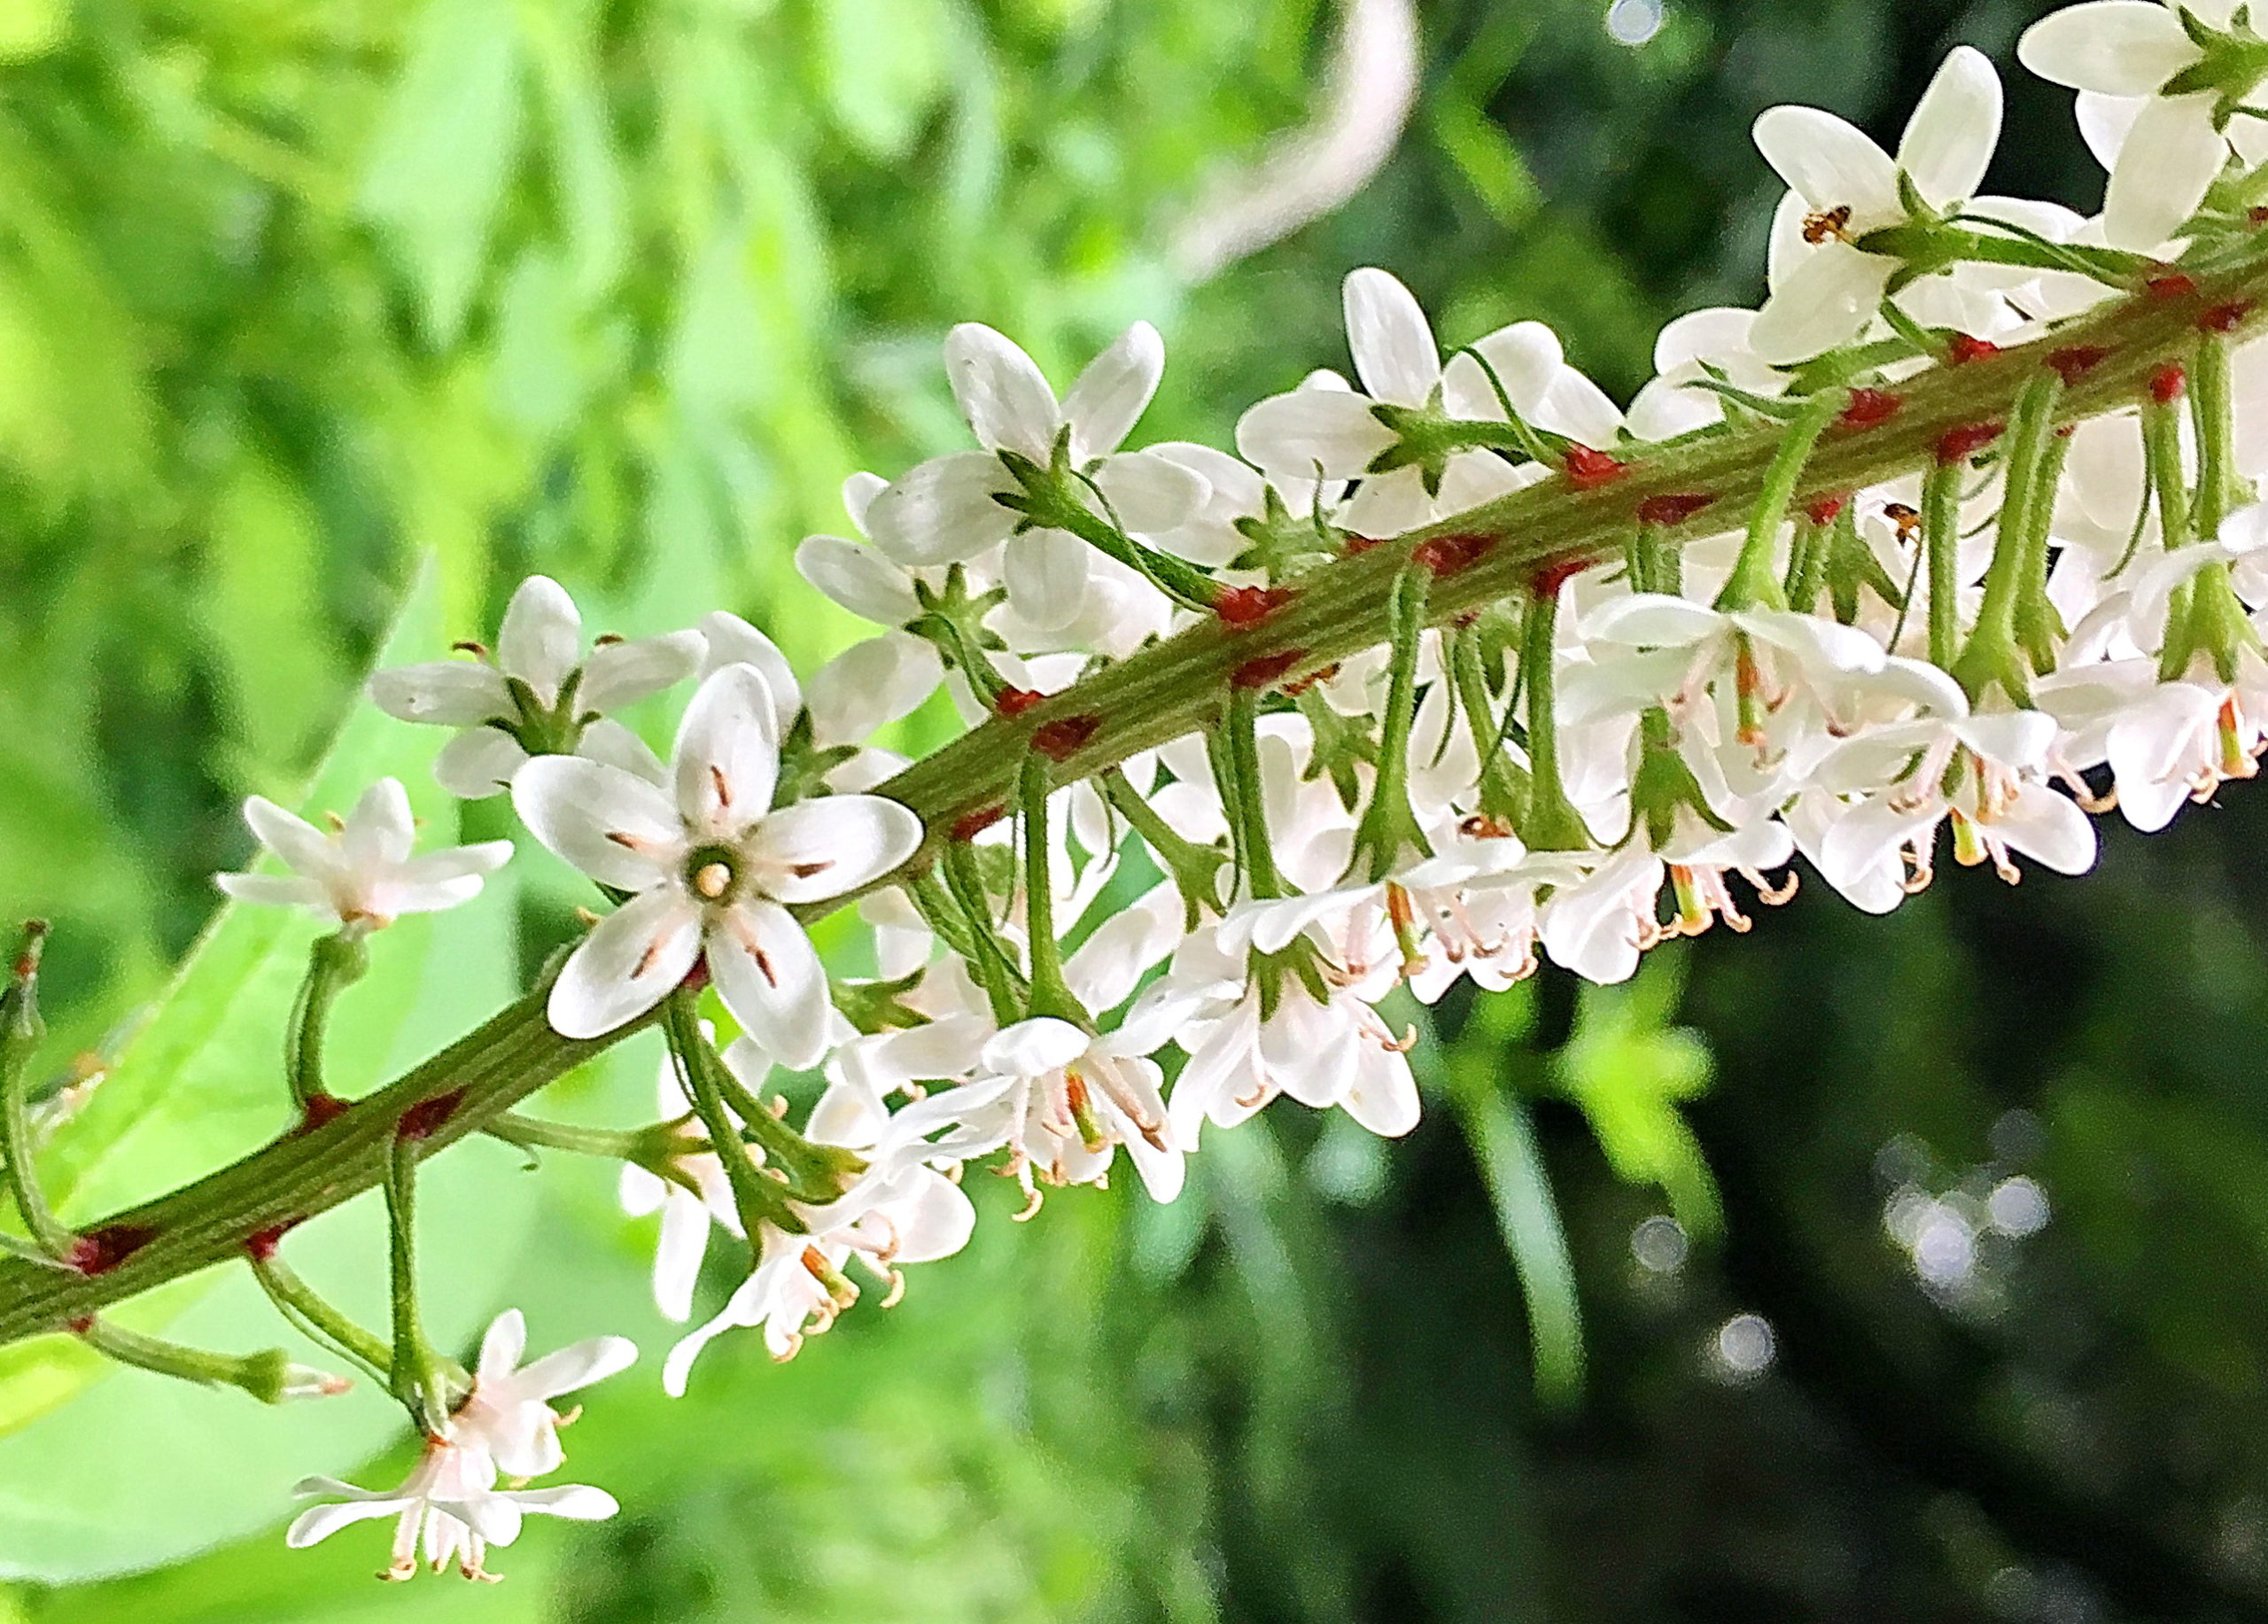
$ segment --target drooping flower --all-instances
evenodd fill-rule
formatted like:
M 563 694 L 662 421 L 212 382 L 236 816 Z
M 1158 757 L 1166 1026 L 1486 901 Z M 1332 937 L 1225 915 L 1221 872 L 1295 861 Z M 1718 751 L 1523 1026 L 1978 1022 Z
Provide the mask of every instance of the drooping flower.
M 575 949 L 553 986 L 548 1006 L 553 1026 L 567 1037 L 597 1037 L 653 1008 L 703 958 L 728 1010 L 766 1051 L 794 1068 L 817 1064 L 830 1040 L 831 1019 L 825 971 L 791 905 L 829 899 L 860 889 L 909 859 L 922 841 L 920 821 L 903 805 L 874 795 L 835 795 L 773 808 L 780 759 L 773 694 L 756 667 L 735 664 L 708 678 L 684 715 L 670 765 L 670 792 L 625 770 L 574 757 L 548 757 L 529 763 L 514 783 L 514 803 L 532 834 L 549 849 L 627 899 Z
M 469 1580 L 493 1580 L 485 1566 L 487 1549 L 513 1543 L 527 1514 L 548 1515 L 579 1520 L 605 1520 L 620 1508 L 611 1495 L 588 1485 L 565 1485 L 539 1489 L 498 1489 L 498 1465 L 485 1447 L 431 1435 L 402 1485 L 393 1490 L 367 1490 L 330 1476 L 311 1476 L 294 1485 L 299 1496 L 330 1496 L 337 1501 L 308 1508 L 291 1521 L 285 1538 L 291 1549 L 304 1549 L 354 1523 L 389 1517 L 397 1519 L 390 1564 L 379 1577 L 400 1581 L 416 1574 L 420 1550 L 437 1573 L 454 1562 Z
M 485 875 L 501 866 L 512 856 L 512 843 L 501 839 L 412 856 L 416 831 L 408 797 L 399 781 L 388 777 L 369 787 L 334 832 L 326 833 L 262 796 L 248 797 L 243 809 L 245 820 L 262 845 L 292 871 L 287 875 L 234 872 L 215 876 L 220 890 L 237 900 L 268 905 L 298 907 L 349 926 L 377 929 L 405 913 L 442 911 L 470 900 L 481 890 Z

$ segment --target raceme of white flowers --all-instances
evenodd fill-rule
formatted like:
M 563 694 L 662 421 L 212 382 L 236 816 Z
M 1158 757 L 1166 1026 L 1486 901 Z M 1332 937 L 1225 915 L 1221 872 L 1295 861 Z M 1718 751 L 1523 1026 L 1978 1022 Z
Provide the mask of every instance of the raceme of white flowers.
M 1862 489 L 1814 488 L 1805 473 L 1817 445 L 1891 418 L 1909 379 L 2047 335 L 2109 301 L 2179 299 L 2246 259 L 2268 204 L 2267 45 L 2229 1 L 2087 0 L 2029 30 L 2023 62 L 2078 92 L 2079 122 L 2110 176 L 2102 215 L 1978 192 L 2000 134 L 2001 85 L 1984 57 L 1958 49 L 1927 89 L 1894 153 L 1824 111 L 1775 107 L 1754 134 L 1785 184 L 1761 308 L 1695 311 L 1661 333 L 1655 377 L 1625 412 L 1573 368 L 1542 323 L 1510 325 L 1444 357 L 1418 301 L 1386 272 L 1357 269 L 1344 284 L 1352 379 L 1324 371 L 1248 410 L 1227 450 L 1134 439 L 1165 363 L 1159 335 L 1137 324 L 1058 392 L 1014 342 L 976 324 L 947 338 L 944 370 L 977 446 L 845 487 L 851 535 L 810 537 L 796 556 L 809 584 L 877 629 L 805 683 L 759 631 L 723 612 L 691 630 L 589 648 L 568 594 L 538 576 L 513 597 L 493 649 L 380 673 L 370 694 L 392 716 L 454 728 L 436 774 L 457 796 L 504 794 L 532 838 L 593 882 L 594 922 L 548 985 L 550 1022 L 579 1040 L 656 1020 L 669 1036 L 658 1124 L 625 1138 L 624 1206 L 661 1216 L 654 1290 L 665 1316 L 690 1324 L 703 1255 L 721 1243 L 742 1259 L 743 1283 L 666 1356 L 663 1382 L 683 1392 L 711 1341 L 748 1329 L 784 1358 L 869 1293 L 895 1302 L 910 1265 L 957 1252 L 973 1229 L 963 1169 L 990 1164 L 1016 1180 L 1030 1218 L 1051 1187 L 1107 1184 L 1125 1160 L 1153 1201 L 1176 1199 L 1188 1158 L 1281 1095 L 1394 1136 L 1418 1120 L 1410 1042 L 1380 1004 L 1402 987 L 1431 1004 L 1462 978 L 1499 991 L 1549 960 L 1599 983 L 1631 976 L 1645 949 L 1785 899 L 1801 862 L 1859 908 L 1881 913 L 1928 883 L 1938 860 L 2082 873 L 2110 804 L 2146 831 L 2254 767 L 2268 727 L 2268 509 L 2252 504 L 2268 445 L 2268 348 L 2236 338 L 2246 309 L 2209 311 L 2131 399 L 2081 420 L 2057 402 L 2105 354 L 2058 350 L 1992 421 L 1945 435 L 1930 468 Z M 1641 506 L 1620 557 L 1433 626 L 1418 613 L 1379 627 L 1379 647 L 1289 684 L 1239 681 L 1209 727 L 1070 782 L 1049 775 L 1111 716 L 1035 744 L 993 815 L 930 830 L 883 788 L 904 762 L 871 739 L 940 694 L 968 720 L 1008 714 L 1208 618 L 1248 626 L 1343 555 L 1550 478 L 1596 489 L 1676 444 L 1776 424 L 1783 431 L 1762 504 L 1720 517 L 1708 491 Z M 505 1317 L 469 1379 L 395 1379 L 428 1438 L 410 1480 L 383 1495 L 311 1480 L 338 1497 L 292 1525 L 295 1545 L 361 1518 L 397 1518 L 392 1573 L 426 1558 L 474 1573 L 528 1513 L 608 1515 L 601 1490 L 496 1488 L 561 1463 L 552 1396 L 628 1363 L 627 1344 L 586 1345 L 520 1370 L 518 1317 Z M 329 835 L 257 799 L 245 816 L 289 874 L 222 876 L 232 896 L 324 913 L 358 939 L 401 913 L 463 901 L 507 853 L 499 843 L 414 856 L 405 797 L 385 782 Z M 805 921 L 853 898 L 874 935 L 874 975 L 829 975 Z M 676 688 L 685 698 L 666 759 L 614 713 Z M 799 1126 L 768 1083 L 774 1068 L 825 1079 Z M 720 1049 L 692 1006 L 708 986 L 741 1036 Z M 1412 579 L 1463 562 L 1419 548 Z

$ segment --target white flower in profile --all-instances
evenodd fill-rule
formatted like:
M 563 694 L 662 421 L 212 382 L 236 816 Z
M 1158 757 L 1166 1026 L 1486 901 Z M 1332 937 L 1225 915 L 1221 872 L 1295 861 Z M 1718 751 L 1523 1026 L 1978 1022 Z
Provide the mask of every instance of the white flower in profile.
M 1771 293 L 1748 335 L 1755 356 L 1775 364 L 1802 361 L 1857 337 L 1873 316 L 1904 260 L 1856 245 L 1869 233 L 1908 221 L 1901 175 L 1925 206 L 1942 214 L 1960 208 L 1981 183 L 1998 141 L 2001 118 L 2001 88 L 1988 58 L 1965 45 L 1949 53 L 1908 120 L 1895 160 L 1857 128 L 1825 110 L 1799 105 L 1777 105 L 1759 115 L 1752 134 L 1760 152 L 1800 201 L 1792 217 L 1800 229 L 1775 237 Z
M 844 1270 L 852 1259 L 887 1286 L 883 1307 L 896 1303 L 905 1286 L 900 1265 L 937 1260 L 959 1252 L 974 1231 L 975 1209 L 956 1183 L 928 1165 L 877 1160 L 838 1199 L 821 1207 L 789 1201 L 788 1208 L 805 1228 L 795 1233 L 769 1222 L 759 1224 L 755 1267 L 718 1313 L 673 1345 L 664 1362 L 662 1384 L 670 1395 L 682 1395 L 695 1359 L 711 1340 L 731 1328 L 762 1327 L 768 1351 L 776 1359 L 792 1358 L 806 1336 L 824 1332 L 861 1294 Z M 744 1040 L 731 1046 L 724 1059 L 743 1076 L 765 1061 Z
M 230 872 L 215 876 L 219 889 L 237 900 L 262 905 L 296 907 L 365 929 L 382 928 L 405 913 L 442 911 L 468 901 L 481 890 L 485 875 L 502 866 L 513 853 L 510 841 L 499 840 L 412 856 L 416 829 L 407 795 L 399 781 L 388 777 L 369 787 L 335 831 L 327 833 L 261 796 L 249 797 L 242 812 L 260 843 L 292 871 L 287 875 Z
M 920 464 L 872 498 L 865 520 L 876 547 L 909 569 L 973 558 L 1006 541 L 1001 577 L 1016 613 L 1037 628 L 1058 627 L 1078 614 L 1087 594 L 1090 558 L 1088 544 L 1066 531 L 1043 527 L 1019 529 L 1020 515 L 994 499 L 1021 489 L 1000 455 L 1012 453 L 1045 470 L 1063 440 L 1071 469 L 1090 480 L 1128 532 L 1168 532 L 1183 524 L 1206 496 L 1205 480 L 1187 468 L 1146 452 L 1119 450 L 1155 392 L 1163 367 L 1163 343 L 1153 326 L 1138 322 L 1087 367 L 1060 401 L 1034 361 L 1014 343 L 989 327 L 967 322 L 952 329 L 944 346 L 947 376 L 964 416 L 984 451 L 948 455 Z
M 2182 7 L 2148 0 L 2090 0 L 2054 12 L 2028 28 L 2018 43 L 2018 59 L 2035 74 L 2080 91 L 2078 112 L 2090 145 L 2110 170 L 2101 218 L 2108 245 L 2145 253 L 2157 253 L 2194 213 L 2229 158 L 2232 137 L 2241 146 L 2260 146 L 2260 136 L 2244 135 L 2264 105 L 2256 85 L 2241 97 L 2238 114 L 2221 128 L 2221 90 L 2206 87 L 2168 95 L 2171 83 L 2207 58 L 2185 22 L 2184 12 L 2210 29 L 2229 30 L 2241 7 L 2238 0 L 2188 0 Z M 2246 159 L 2256 161 L 2264 152 L 2248 150 Z
M 816 1065 L 827 1048 L 834 1020 L 823 966 L 790 906 L 853 892 L 905 862 L 922 842 L 920 820 L 902 804 L 872 795 L 835 795 L 773 808 L 780 760 L 773 695 L 756 667 L 734 664 L 714 673 L 699 688 L 681 723 L 670 765 L 670 790 L 615 766 L 571 756 L 532 760 L 514 781 L 515 807 L 540 842 L 601 883 L 630 895 L 572 952 L 549 994 L 551 1024 L 564 1036 L 594 1038 L 650 1010 L 705 957 L 710 974 L 732 1014 L 766 1051 L 794 1069 Z
M 1484 337 L 1471 346 L 1487 360 L 1487 369 L 1461 353 L 1444 366 L 1430 324 L 1415 298 L 1401 282 L 1382 269 L 1363 267 L 1344 279 L 1343 300 L 1348 343 L 1362 390 L 1357 392 L 1326 377 L 1253 406 L 1238 423 L 1237 444 L 1242 455 L 1278 483 L 1363 478 L 1376 459 L 1399 443 L 1377 408 L 1440 408 L 1455 419 L 1503 422 L 1506 417 L 1490 369 L 1517 411 L 1530 423 L 1594 447 L 1614 441 L 1621 416 L 1591 381 L 1565 361 L 1557 336 L 1540 321 L 1515 323 Z M 1431 519 L 1437 505 L 1451 510 L 1517 486 L 1525 478 L 1492 451 L 1478 450 L 1452 455 L 1443 469 L 1442 487 L 1456 489 L 1437 504 L 1425 489 L 1423 470 L 1414 464 L 1369 477 L 1340 520 L 1363 534 L 1384 534 Z
M 937 1022 L 960 1033 L 962 1054 L 948 1055 L 933 1041 L 936 1078 L 962 1078 L 897 1111 L 882 1138 L 876 1158 L 963 1162 L 1008 1148 L 1010 1170 L 1026 1193 L 1028 1214 L 1038 1206 L 1037 1181 L 1060 1185 L 1105 1182 L 1119 1146 L 1124 1146 L 1153 1200 L 1169 1203 L 1181 1193 L 1184 1168 L 1161 1095 L 1161 1069 L 1149 1056 L 1169 1041 L 1196 1000 L 1146 1004 L 1112 1031 L 1097 1036 L 1068 1020 L 1042 1014 L 991 1031 L 989 1021 Z M 1064 964 L 1065 984 L 1085 1009 L 1107 1010 L 1126 1000 L 1143 975 L 1164 958 L 1181 936 L 1181 905 L 1174 887 L 1166 883 L 1102 924 Z
M 493 1580 L 485 1565 L 488 1547 L 512 1544 L 527 1514 L 548 1515 L 579 1520 L 602 1520 L 620 1509 L 612 1496 L 593 1486 L 564 1485 L 533 1490 L 499 1490 L 497 1462 L 485 1446 L 429 1435 L 420 1457 L 401 1485 L 392 1490 L 367 1490 L 329 1476 L 306 1477 L 294 1487 L 296 1496 L 334 1496 L 338 1503 L 312 1506 L 291 1521 L 285 1538 L 291 1549 L 304 1549 L 354 1523 L 389 1517 L 397 1519 L 390 1565 L 378 1577 L 398 1581 L 416 1573 L 420 1546 L 437 1573 L 454 1561 L 467 1580 Z
M 635 1344 L 618 1335 L 587 1339 L 522 1365 L 526 1342 L 525 1321 L 517 1308 L 499 1314 L 484 1336 L 470 1393 L 451 1417 L 452 1437 L 461 1445 L 485 1449 L 503 1474 L 524 1480 L 556 1471 L 565 1458 L 556 1433 L 572 1416 L 563 1417 L 548 1402 L 625 1370 L 639 1356 Z
M 849 647 L 813 675 L 809 697 L 814 742 L 822 747 L 860 742 L 875 729 L 913 712 L 936 691 L 944 674 L 936 645 L 906 629 L 927 615 L 917 587 L 939 585 L 902 567 L 875 547 L 835 535 L 808 536 L 796 552 L 796 566 L 805 580 L 837 605 L 886 629 Z M 846 478 L 842 497 L 856 529 L 864 536 L 867 512 L 886 485 L 878 476 L 861 472 Z
M 515 593 L 502 618 L 493 655 L 483 649 L 476 659 L 434 661 L 380 671 L 371 678 L 368 692 L 379 709 L 402 720 L 458 728 L 434 763 L 435 779 L 453 794 L 472 800 L 501 793 L 532 754 L 578 750 L 606 716 L 670 687 L 693 672 L 703 654 L 702 636 L 689 630 L 631 641 L 603 639 L 586 655 L 579 611 L 565 590 L 549 578 L 532 575 Z

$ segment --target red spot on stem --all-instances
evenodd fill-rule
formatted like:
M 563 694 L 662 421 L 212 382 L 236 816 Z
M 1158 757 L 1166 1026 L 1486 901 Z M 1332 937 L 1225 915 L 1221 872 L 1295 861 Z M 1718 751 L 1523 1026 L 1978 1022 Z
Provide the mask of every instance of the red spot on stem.
M 350 1102 L 329 1092 L 321 1092 L 311 1096 L 302 1106 L 300 1118 L 291 1131 L 290 1137 L 296 1138 L 319 1130 L 343 1115 L 349 1107 Z
M 1270 655 L 1256 657 L 1237 666 L 1231 674 L 1231 685 L 1239 689 L 1263 689 L 1272 687 L 1293 670 L 1307 657 L 1308 649 L 1294 648 Z
M 1896 416 L 1904 405 L 1903 397 L 1892 392 L 1873 388 L 1861 387 L 1852 390 L 1845 408 L 1837 419 L 1837 426 L 1848 430 L 1862 430 L 1878 426 Z
M 1587 559 L 1570 559 L 1539 566 L 1530 579 L 1530 591 L 1536 599 L 1556 599 L 1566 581 L 1590 566 L 1591 561 Z
M 1296 696 L 1304 693 L 1319 682 L 1328 681 L 1338 675 L 1340 670 L 1340 664 L 1334 662 L 1284 684 L 1282 691 L 1288 695 Z
M 466 1091 L 461 1088 L 416 1103 L 404 1111 L 397 1123 L 396 1136 L 399 1140 L 422 1140 L 429 1137 L 447 1123 L 462 1103 Z
M 92 1331 L 96 1323 L 96 1317 L 92 1313 L 72 1317 L 66 1321 L 66 1328 L 72 1334 L 83 1337 Z
M 2192 296 L 2196 291 L 2196 284 L 2193 278 L 2179 271 L 2164 271 L 2144 279 L 2143 289 L 2150 297 L 2163 300 L 2171 300 Z
M 1432 537 L 1418 544 L 1411 554 L 1412 561 L 1427 568 L 1438 579 L 1459 573 L 1480 561 L 1497 543 L 1498 537 L 1479 532 L 1462 532 Z
M 282 1238 L 291 1229 L 304 1220 L 300 1217 L 294 1216 L 257 1232 L 247 1237 L 244 1246 L 247 1253 L 255 1262 L 265 1262 L 274 1257 L 278 1250 Z
M 1936 462 L 1942 467 L 1965 461 L 1998 439 L 2005 430 L 2005 424 L 1998 420 L 1961 425 L 1949 430 L 1938 439 L 1935 447 Z
M 2254 301 L 2243 299 L 2212 307 L 2201 316 L 2199 325 L 2203 331 L 2218 334 L 2227 334 L 2241 326 L 2255 307 Z
M 1949 365 L 1957 366 L 2000 354 L 2000 346 L 1988 340 L 1963 332 L 1954 332 L 1949 340 L 1946 359 Z
M 2111 352 L 2107 347 L 2100 346 L 2076 346 L 2055 350 L 2046 357 L 2045 364 L 2057 374 L 2066 386 L 2072 385 L 2107 359 Z
M 1348 556 L 1354 556 L 1367 552 L 1383 545 L 1385 538 L 1349 533 L 1345 537 L 1344 550 Z
M 1039 691 L 1009 686 L 1003 688 L 994 699 L 993 706 L 998 715 L 1012 718 L 1020 715 L 1039 703 L 1046 695 Z
M 1564 455 L 1564 470 L 1571 486 L 1579 491 L 1596 490 L 1624 478 L 1630 470 L 1629 464 L 1596 449 L 1579 444 L 1570 444 Z
M 967 843 L 1006 816 L 1005 805 L 992 804 L 965 813 L 952 824 L 950 832 L 952 840 Z
M 1806 505 L 1804 510 L 1806 517 L 1814 525 L 1821 526 L 1832 524 L 1840 515 L 1847 502 L 1847 493 L 1837 493 L 1814 497 Z
M 1638 503 L 1636 517 L 1641 523 L 1666 526 L 1679 524 L 1710 506 L 1715 499 L 1706 493 L 1682 493 L 1655 495 Z
M 1101 725 L 1101 716 L 1091 713 L 1052 719 L 1036 727 L 1029 741 L 1033 749 L 1058 762 L 1065 760 L 1090 741 Z
M 2149 386 L 2153 401 L 2161 406 L 2170 405 L 2181 398 L 2186 390 L 2186 370 L 2179 363 L 2167 362 L 2160 365 L 2152 372 Z
M 1244 630 L 1258 625 L 1296 595 L 1293 587 L 1230 587 L 1220 590 L 1214 600 L 1214 611 L 1222 622 L 1231 630 Z
M 98 1276 L 116 1269 L 155 1239 L 158 1232 L 152 1226 L 129 1224 L 113 1224 L 77 1236 L 65 1259 L 66 1265 L 82 1276 Z

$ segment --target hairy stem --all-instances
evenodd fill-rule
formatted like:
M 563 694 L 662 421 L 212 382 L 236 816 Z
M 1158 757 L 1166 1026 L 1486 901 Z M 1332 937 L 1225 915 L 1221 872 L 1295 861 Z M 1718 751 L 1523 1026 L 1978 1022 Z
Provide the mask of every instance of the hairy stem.
M 1220 715 L 1224 693 L 1249 703 L 1254 672 L 1284 683 L 1385 641 L 1393 584 L 1426 540 L 1456 537 L 1473 561 L 1432 584 L 1425 618 L 1436 626 L 1619 555 L 1643 502 L 1705 493 L 1714 512 L 1753 510 L 1766 493 L 1787 428 L 1773 423 L 1631 449 L 1627 475 L 1584 491 L 1557 477 L 1348 557 L 1298 579 L 1289 600 L 1257 624 L 1235 626 L 1211 618 L 1008 718 L 997 715 L 880 788 L 922 817 L 928 838 L 905 868 L 880 883 L 897 883 L 929 870 L 963 820 L 1008 806 L 1035 731 L 1052 723 L 1097 719 L 1046 769 L 1052 783 L 1077 781 L 1190 732 Z M 392 1084 L 318 1127 L 280 1138 L 216 1173 L 90 1228 L 102 1266 L 83 1274 L 0 1256 L 0 1344 L 45 1333 L 163 1283 L 241 1255 L 252 1236 L 315 1215 L 381 1183 L 402 1113 L 419 1107 L 439 1115 L 422 1148 L 435 1154 L 647 1022 L 594 1042 L 566 1040 L 549 1029 L 538 991 Z M 2171 298 L 2147 292 L 2117 301 L 2040 339 L 1898 384 L 1898 410 L 1865 428 L 1829 423 L 1803 470 L 1797 491 L 1853 491 L 1932 465 L 1944 436 L 1972 424 L 2008 420 L 2020 392 L 2050 354 L 2068 347 L 2101 348 L 2104 356 L 2061 392 L 2056 416 L 2064 423 L 2140 404 L 2159 367 L 2191 361 L 2209 312 L 2233 339 L 2257 330 L 2268 311 L 2268 258 L 2197 277 L 2194 290 Z

